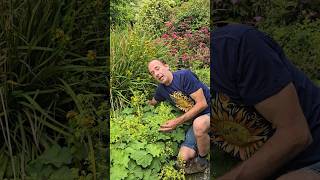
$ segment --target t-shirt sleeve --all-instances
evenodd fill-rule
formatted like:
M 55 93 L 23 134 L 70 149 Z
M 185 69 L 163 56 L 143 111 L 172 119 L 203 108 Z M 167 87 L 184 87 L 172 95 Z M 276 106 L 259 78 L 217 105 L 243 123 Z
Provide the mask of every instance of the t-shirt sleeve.
M 156 88 L 156 90 L 154 96 L 155 100 L 159 102 L 166 100 L 165 99 L 162 95 L 161 90 L 162 92 L 160 85 Z
M 182 81 L 184 89 L 185 92 L 190 95 L 191 94 L 195 92 L 201 88 L 202 88 L 202 87 L 199 81 L 195 75 L 196 74 L 193 74 L 190 70 L 186 70 L 185 74 L 186 75 L 182 77 Z
M 270 38 L 264 34 L 258 31 L 254 30 L 248 30 L 244 35 L 241 40 L 242 45 L 240 46 L 239 53 L 239 63 L 237 69 L 237 84 L 238 90 L 242 99 L 245 104 L 250 105 L 254 105 L 275 94 L 285 87 L 292 80 L 291 75 L 285 64 L 281 51 L 280 47 Z

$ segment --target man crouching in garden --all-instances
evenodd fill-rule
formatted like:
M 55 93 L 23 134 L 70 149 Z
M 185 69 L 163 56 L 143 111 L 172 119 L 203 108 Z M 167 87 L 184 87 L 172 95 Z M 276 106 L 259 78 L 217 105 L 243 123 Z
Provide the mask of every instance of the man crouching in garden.
M 169 132 L 173 130 L 178 126 L 188 121 L 193 121 L 192 125 L 186 134 L 186 137 L 180 148 L 178 157 L 180 157 L 188 163 L 184 168 L 186 174 L 190 174 L 204 171 L 208 166 L 209 164 L 206 158 L 209 150 L 210 139 L 208 132 L 210 125 L 210 93 L 209 88 L 200 81 L 198 79 L 190 70 L 181 70 L 174 72 L 170 71 L 168 64 L 160 60 L 151 60 L 148 65 L 148 69 L 154 79 L 159 82 L 159 83 L 154 96 L 149 102 L 150 105 L 154 105 L 161 101 L 167 100 L 168 101 L 184 112 L 184 114 L 174 119 L 168 121 L 164 124 L 160 126 L 160 131 L 165 132 Z

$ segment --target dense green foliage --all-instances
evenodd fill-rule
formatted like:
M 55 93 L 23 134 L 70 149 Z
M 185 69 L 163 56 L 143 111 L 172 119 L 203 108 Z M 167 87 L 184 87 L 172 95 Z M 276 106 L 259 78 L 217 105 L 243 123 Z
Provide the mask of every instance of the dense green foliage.
M 21 1 L 0 1 L 0 72 L 0 127 L 1 131 L 0 140 L 0 156 L 1 160 L 0 179 L 6 178 L 15 179 L 55 179 L 62 176 L 93 179 L 106 176 L 107 165 L 105 158 L 107 139 L 107 123 L 105 122 L 108 106 L 103 100 L 107 84 L 105 75 L 107 71 L 106 60 L 106 29 L 107 23 L 106 4 L 98 0 L 87 1 L 75 0 L 67 1 L 63 0 L 33 1 L 29 0 Z
M 143 0 L 140 5 L 139 12 L 136 17 L 137 21 L 136 28 L 137 28 L 143 31 L 148 32 L 154 35 L 159 35 L 163 30 L 163 24 L 170 19 L 170 16 L 173 12 L 172 6 L 173 7 L 175 6 L 175 2 L 172 0 L 161 0 L 163 1 L 155 0 Z
M 110 20 L 111 26 L 121 26 L 135 22 L 135 15 L 137 12 L 137 3 L 140 1 L 134 0 L 113 0 L 111 1 L 110 2 Z
M 111 174 L 111 179 L 155 179 L 166 178 L 160 176 L 169 176 L 174 179 L 172 175 L 173 172 L 179 174 L 179 172 L 168 166 L 173 165 L 172 158 L 177 155 L 178 150 L 178 146 L 184 139 L 184 128 L 180 126 L 172 132 L 168 133 L 159 132 L 160 125 L 167 121 L 167 120 L 175 118 L 172 107 L 163 103 L 156 107 L 143 105 L 143 100 L 145 100 L 145 96 L 137 93 L 132 99 L 132 106 L 126 108 L 119 114 L 110 119 L 110 130 Z M 166 172 L 164 171 L 173 171 L 170 173 Z M 183 176 L 183 172 L 181 172 L 181 176 Z
M 234 22 L 254 25 L 261 30 L 267 33 L 279 43 L 283 48 L 288 58 L 299 68 L 303 71 L 313 80 L 317 82 L 320 78 L 320 66 L 319 45 L 320 25 L 319 21 L 320 13 L 320 6 L 319 1 L 305 1 L 283 0 L 257 0 L 259 1 L 247 0 L 221 1 L 213 1 L 211 14 L 214 26 L 219 25 L 219 22 Z
M 320 80 L 320 34 L 320 18 L 319 20 L 313 21 L 306 20 L 301 23 L 296 23 L 285 26 L 279 27 L 269 27 L 265 25 L 261 24 L 260 28 L 264 31 L 271 35 L 280 45 L 284 50 L 288 58 L 299 68 L 304 72 L 312 79 L 315 81 Z
M 203 27 L 209 27 L 210 11 L 210 1 L 206 0 L 190 0 L 186 2 L 175 8 L 174 11 L 176 13 L 175 18 L 174 17 L 176 23 L 178 24 L 187 20 L 191 22 L 190 23 L 191 29 L 195 30 L 199 30 Z

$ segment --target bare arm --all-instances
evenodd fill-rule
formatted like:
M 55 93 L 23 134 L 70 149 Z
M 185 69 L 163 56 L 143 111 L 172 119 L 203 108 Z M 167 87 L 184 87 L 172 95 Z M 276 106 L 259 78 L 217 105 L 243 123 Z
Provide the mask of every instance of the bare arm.
M 239 180 L 262 179 L 266 178 L 287 162 L 293 158 L 307 147 L 312 141 L 312 137 L 306 120 L 300 106 L 299 101 L 294 85 L 290 83 L 278 93 L 270 97 L 255 105 L 255 107 L 264 117 L 275 125 L 276 131 L 274 135 L 265 143 L 263 147 L 250 158 L 223 176 L 218 180 L 230 180 L 235 179 Z
M 190 95 L 191 97 L 195 102 L 195 104 L 190 110 L 186 112 L 182 115 L 177 118 L 178 124 L 182 124 L 187 121 L 191 119 L 208 107 L 208 105 L 204 94 L 202 88 L 199 89 Z
M 208 105 L 202 89 L 201 87 L 200 89 L 199 89 L 190 95 L 193 100 L 194 98 L 195 104 L 190 110 L 186 112 L 182 115 L 174 119 L 168 121 L 163 125 L 161 125 L 160 131 L 166 132 L 175 129 L 178 125 L 182 124 L 187 121 L 191 119 L 208 107 Z

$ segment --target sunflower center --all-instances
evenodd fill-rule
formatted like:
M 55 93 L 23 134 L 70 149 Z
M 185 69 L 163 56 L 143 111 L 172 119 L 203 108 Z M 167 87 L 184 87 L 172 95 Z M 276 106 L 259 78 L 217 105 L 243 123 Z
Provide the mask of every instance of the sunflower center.
M 229 143 L 234 145 L 243 146 L 249 143 L 250 135 L 251 137 L 249 130 L 240 124 L 235 122 L 229 121 L 225 121 L 222 123 L 217 123 L 219 124 L 218 126 L 220 127 L 217 127 L 218 131 L 217 133 L 225 139 L 225 141 Z

